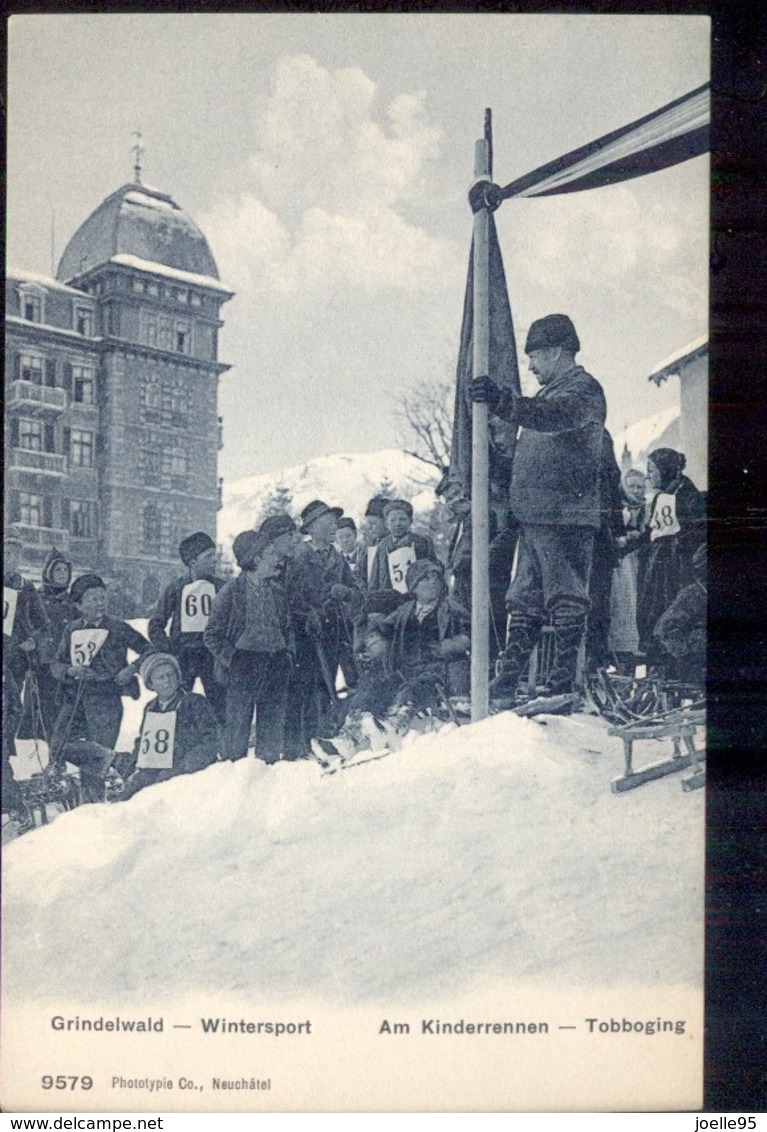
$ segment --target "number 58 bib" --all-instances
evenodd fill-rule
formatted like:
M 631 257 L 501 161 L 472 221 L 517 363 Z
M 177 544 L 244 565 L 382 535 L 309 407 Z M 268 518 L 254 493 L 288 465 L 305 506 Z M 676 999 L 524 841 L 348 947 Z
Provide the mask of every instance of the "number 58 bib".
M 161 712 L 147 711 L 146 713 L 140 741 L 137 768 L 142 769 L 172 769 L 173 761 L 177 713 L 173 711 L 169 712 Z
M 180 604 L 180 627 L 182 633 L 203 632 L 207 625 L 216 591 L 213 583 L 205 579 L 200 579 L 186 584 L 182 589 Z

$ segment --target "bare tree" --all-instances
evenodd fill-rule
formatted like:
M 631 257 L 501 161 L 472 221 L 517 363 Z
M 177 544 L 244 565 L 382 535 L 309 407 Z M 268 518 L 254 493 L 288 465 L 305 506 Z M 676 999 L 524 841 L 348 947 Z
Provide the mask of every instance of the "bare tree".
M 405 452 L 426 464 L 441 471 L 449 465 L 452 438 L 454 387 L 452 382 L 437 379 L 420 382 L 412 391 L 403 394 L 397 403 L 395 414 L 400 430 L 400 442 Z

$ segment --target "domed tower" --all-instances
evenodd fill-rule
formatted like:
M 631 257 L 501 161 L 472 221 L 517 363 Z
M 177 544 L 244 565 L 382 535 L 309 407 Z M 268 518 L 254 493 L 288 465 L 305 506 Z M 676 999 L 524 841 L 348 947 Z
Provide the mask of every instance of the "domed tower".
M 217 509 L 221 506 L 216 456 L 221 445 L 217 400 L 218 377 L 230 367 L 218 361 L 219 311 L 234 293 L 220 282 L 214 257 L 201 230 L 170 196 L 137 181 L 115 191 L 90 215 L 67 244 L 57 269 L 57 283 L 91 297 L 76 331 L 92 340 L 98 354 L 96 389 L 90 404 L 77 403 L 72 395 L 62 440 L 69 462 L 72 493 L 91 491 L 97 504 L 98 535 L 95 559 L 90 565 L 104 570 L 124 595 L 126 608 L 144 614 L 179 570 L 177 547 L 182 538 L 193 530 L 204 530 L 215 538 Z M 84 432 L 92 435 L 93 469 L 83 469 L 72 446 L 75 433 L 79 443 Z

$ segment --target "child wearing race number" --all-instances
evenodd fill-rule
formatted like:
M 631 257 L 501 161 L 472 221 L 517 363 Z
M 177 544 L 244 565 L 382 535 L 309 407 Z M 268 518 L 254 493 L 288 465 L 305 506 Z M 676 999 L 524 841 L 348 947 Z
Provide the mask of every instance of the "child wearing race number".
M 167 587 L 148 623 L 148 636 L 153 645 L 175 657 L 180 666 L 182 686 L 191 692 L 198 676 L 219 723 L 223 725 L 225 714 L 225 688 L 215 680 L 213 675 L 214 661 L 203 641 L 203 634 L 207 626 L 214 597 L 225 584 L 225 579 L 216 576 L 216 545 L 212 538 L 204 532 L 196 532 L 183 539 L 179 546 L 179 555 L 187 571 Z
M 384 522 L 387 533 L 377 547 L 368 587 L 368 611 L 374 613 L 389 613 L 407 599 L 408 593 L 406 581 L 408 567 L 415 561 L 426 560 L 439 562 L 430 537 L 412 532 L 413 507 L 407 500 L 395 499 L 386 503 L 383 509 Z
M 140 675 L 146 687 L 157 694 L 146 706 L 141 727 L 134 750 L 136 769 L 125 783 L 120 797 L 123 801 L 146 787 L 179 775 L 199 771 L 217 761 L 217 726 L 215 714 L 205 697 L 184 690 L 180 665 L 174 656 L 166 653 L 152 653 L 141 662 Z
M 693 555 L 705 541 L 705 505 L 703 497 L 689 478 L 682 473 L 687 460 L 683 454 L 669 448 L 660 448 L 649 454 L 647 466 L 647 481 L 652 497 L 640 555 L 640 589 L 637 607 L 637 622 L 640 652 L 646 653 L 651 663 L 656 659 L 657 643 L 652 639 L 656 624 L 684 587 L 694 583 Z
M 94 745 L 105 751 L 113 751 L 118 737 L 123 717 L 122 695 L 138 698 L 139 691 L 135 673 L 139 660 L 129 663 L 128 652 L 137 653 L 139 658 L 151 647 L 149 642 L 128 623 L 106 614 L 107 596 L 104 581 L 97 574 L 85 574 L 74 581 L 70 589 L 70 596 L 81 615 L 66 626 L 51 665 L 51 674 L 60 682 L 62 704 L 55 722 L 51 744 L 54 759 L 80 765 L 84 797 L 89 801 L 103 801 L 106 766 L 92 757 Z

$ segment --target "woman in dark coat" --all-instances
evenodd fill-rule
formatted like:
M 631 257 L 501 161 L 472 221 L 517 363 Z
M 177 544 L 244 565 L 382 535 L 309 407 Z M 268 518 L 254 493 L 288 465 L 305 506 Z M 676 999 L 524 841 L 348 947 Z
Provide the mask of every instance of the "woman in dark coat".
M 659 448 L 648 457 L 647 474 L 648 486 L 655 494 L 651 500 L 641 556 L 637 620 L 640 648 L 652 660 L 658 651 L 653 639 L 653 632 L 658 621 L 682 590 L 694 582 L 693 557 L 695 552 L 705 541 L 705 506 L 703 497 L 689 478 L 682 473 L 687 460 L 683 454 L 668 448 Z

